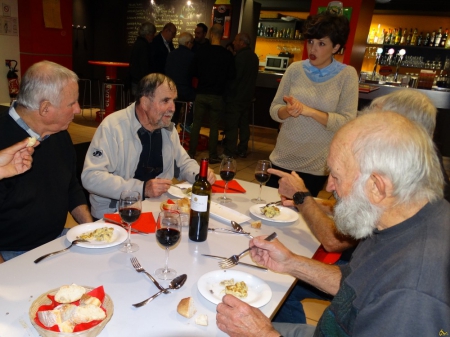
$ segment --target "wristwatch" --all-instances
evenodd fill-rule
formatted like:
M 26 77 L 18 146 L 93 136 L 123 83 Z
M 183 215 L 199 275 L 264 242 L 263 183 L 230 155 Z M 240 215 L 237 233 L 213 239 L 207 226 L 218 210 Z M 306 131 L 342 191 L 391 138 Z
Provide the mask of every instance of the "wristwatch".
M 306 197 L 311 196 L 311 193 L 309 192 L 296 192 L 293 196 L 293 200 L 295 205 L 299 205 L 304 203 L 305 196 Z

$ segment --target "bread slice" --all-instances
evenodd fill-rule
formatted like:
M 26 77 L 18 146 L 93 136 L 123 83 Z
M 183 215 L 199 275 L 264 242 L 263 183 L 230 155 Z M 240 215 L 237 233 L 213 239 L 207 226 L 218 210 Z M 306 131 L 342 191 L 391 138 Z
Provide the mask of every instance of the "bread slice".
M 76 324 L 69 320 L 67 320 L 59 324 L 58 325 L 60 332 L 63 332 L 72 333 L 74 329 Z
M 53 309 L 55 310 L 38 311 L 38 318 L 41 323 L 45 326 L 48 327 L 52 327 L 55 325 L 62 323 L 61 318 L 61 312 L 58 310 Z
M 79 300 L 82 296 L 82 295 L 86 293 L 86 289 L 84 287 L 76 285 L 77 284 L 74 284 L 70 285 L 66 285 L 61 287 L 58 291 L 55 296 L 55 300 L 59 303 L 70 303 Z
M 96 320 L 102 320 L 106 318 L 106 313 L 100 308 L 94 305 L 82 305 L 78 306 L 74 314 L 71 318 L 71 321 L 75 323 L 75 324 L 86 323 Z
M 177 312 L 181 315 L 188 318 L 192 318 L 196 312 L 196 307 L 195 309 L 194 301 L 192 297 L 187 297 L 189 298 L 185 298 L 180 301 L 177 307 Z
M 208 316 L 206 315 L 201 314 L 199 315 L 195 318 L 195 323 L 198 325 L 207 326 L 208 324 Z
M 63 322 L 71 319 L 77 308 L 77 306 L 73 304 L 61 304 L 61 305 L 56 306 L 54 310 L 58 310 L 60 313 L 60 321 Z
M 93 305 L 99 307 L 100 307 L 102 303 L 101 302 L 99 299 L 88 294 L 84 294 L 81 298 L 80 301 L 80 305 Z

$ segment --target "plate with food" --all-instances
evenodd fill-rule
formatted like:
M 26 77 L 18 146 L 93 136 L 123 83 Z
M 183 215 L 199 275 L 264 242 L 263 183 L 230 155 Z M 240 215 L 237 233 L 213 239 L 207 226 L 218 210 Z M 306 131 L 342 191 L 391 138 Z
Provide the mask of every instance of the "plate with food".
M 112 247 L 120 244 L 126 240 L 128 235 L 126 230 L 119 226 L 108 223 L 97 222 L 93 223 L 88 223 L 75 226 L 68 231 L 66 235 L 67 240 L 71 242 L 77 239 L 84 239 L 89 242 L 81 242 L 76 245 L 78 246 L 88 248 L 103 248 Z
M 206 299 L 215 304 L 218 304 L 222 302 L 222 297 L 226 294 L 231 294 L 252 306 L 257 307 L 261 307 L 268 303 L 272 296 L 272 292 L 268 284 L 258 277 L 248 273 L 229 269 L 227 270 L 220 270 L 209 272 L 200 277 L 197 283 L 198 290 Z
M 250 207 L 250 213 L 261 219 L 274 222 L 283 223 L 294 222 L 299 218 L 299 214 L 295 211 L 288 207 L 280 206 L 275 206 L 273 205 L 267 206 L 264 204 L 258 204 Z
M 187 182 L 186 183 L 182 183 L 170 186 L 170 187 L 167 192 L 172 196 L 178 198 L 186 198 L 184 197 L 190 198 L 192 193 L 192 184 L 191 184 Z

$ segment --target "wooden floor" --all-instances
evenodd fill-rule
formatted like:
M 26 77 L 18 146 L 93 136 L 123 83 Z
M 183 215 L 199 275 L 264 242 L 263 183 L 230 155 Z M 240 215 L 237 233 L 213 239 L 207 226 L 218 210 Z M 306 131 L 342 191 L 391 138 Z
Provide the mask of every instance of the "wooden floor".
M 235 178 L 243 180 L 257 183 L 254 176 L 254 169 L 258 160 L 267 159 L 275 146 L 278 130 L 265 128 L 255 127 L 254 132 L 254 151 L 252 151 L 252 141 L 249 142 L 249 153 L 247 158 L 237 158 L 238 169 Z M 95 109 L 91 118 L 90 110 L 85 109 L 83 115 L 77 115 L 74 120 L 70 125 L 68 130 L 72 138 L 73 143 L 76 144 L 91 141 L 98 124 L 94 121 Z M 319 318 L 329 302 L 308 299 L 302 302 L 304 306 L 308 324 L 316 325 Z M 76 225 L 76 223 L 69 214 L 66 226 L 69 227 Z M 329 198 L 333 196 L 325 191 L 321 191 L 318 197 L 325 198 Z M 219 174 L 220 164 L 213 164 L 209 166 L 214 169 L 215 173 Z M 196 158 L 208 157 L 208 150 L 197 154 Z M 201 133 L 205 135 L 209 134 L 209 128 L 202 128 Z M 221 145 L 218 152 L 222 151 Z

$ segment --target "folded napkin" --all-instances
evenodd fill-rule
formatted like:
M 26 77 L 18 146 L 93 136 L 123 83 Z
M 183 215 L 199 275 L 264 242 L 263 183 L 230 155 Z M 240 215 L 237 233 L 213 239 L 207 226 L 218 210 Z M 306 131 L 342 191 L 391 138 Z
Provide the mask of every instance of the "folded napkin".
M 235 180 L 233 180 L 228 183 L 227 193 L 246 193 L 246 190 Z M 224 193 L 225 181 L 221 180 L 215 182 L 212 186 L 212 193 Z
M 152 212 L 143 212 L 137 221 L 133 223 L 132 228 L 145 233 L 155 233 L 156 223 L 154 218 Z M 112 214 L 104 214 L 104 218 L 110 219 L 115 221 L 122 222 L 120 215 L 116 213 Z M 133 232 L 130 233 L 134 234 Z

